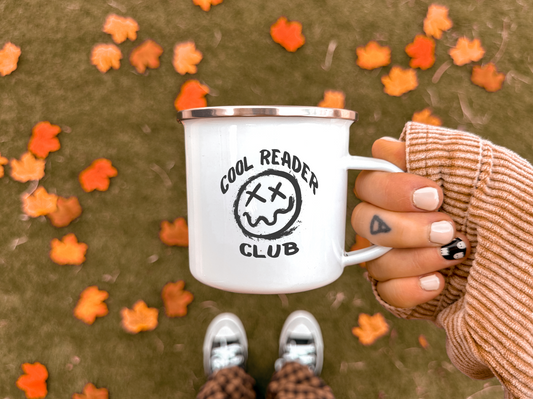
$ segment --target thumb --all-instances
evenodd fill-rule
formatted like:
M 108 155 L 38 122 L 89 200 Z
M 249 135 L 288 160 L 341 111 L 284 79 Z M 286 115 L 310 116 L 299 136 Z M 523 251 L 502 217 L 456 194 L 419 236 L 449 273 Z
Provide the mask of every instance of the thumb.
M 372 147 L 372 156 L 375 158 L 382 159 L 390 162 L 397 166 L 406 172 L 406 145 L 405 143 L 391 137 L 384 137 L 375 141 Z

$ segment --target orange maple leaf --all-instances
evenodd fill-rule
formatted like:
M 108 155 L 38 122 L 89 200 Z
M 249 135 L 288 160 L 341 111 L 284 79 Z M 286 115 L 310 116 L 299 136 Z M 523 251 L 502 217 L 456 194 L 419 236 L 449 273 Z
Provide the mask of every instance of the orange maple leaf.
M 64 236 L 61 241 L 55 238 L 51 242 L 51 246 L 50 257 L 52 261 L 60 265 L 81 265 L 85 260 L 85 254 L 88 248 L 87 244 L 83 243 L 78 243 L 76 236 L 72 233 L 71 233 Z
M 9 163 L 8 159 L 0 155 L 0 178 L 4 176 L 4 169 L 3 165 L 5 165 Z
M 369 70 L 385 66 L 390 64 L 391 60 L 391 49 L 387 46 L 381 46 L 375 41 L 369 41 L 366 46 L 361 46 L 356 49 L 357 59 L 356 64 L 361 68 Z
M 0 51 L 0 75 L 5 76 L 10 74 L 17 69 L 18 61 L 21 53 L 21 49 L 17 46 L 11 43 L 12 42 L 7 42 Z
M 413 90 L 418 86 L 418 82 L 415 69 L 405 69 L 405 70 L 398 66 L 393 66 L 389 74 L 382 77 L 381 80 L 384 86 L 384 92 L 392 96 L 400 96 L 405 93 L 409 91 Z
M 70 223 L 81 215 L 82 211 L 78 198 L 74 196 L 66 198 L 59 196 L 57 200 L 57 210 L 46 215 L 50 220 L 52 225 L 56 227 L 67 227 Z
M 10 174 L 13 179 L 20 182 L 24 182 L 36 180 L 40 180 L 44 176 L 45 162 L 43 159 L 36 159 L 31 152 L 25 152 L 21 157 L 20 161 L 16 159 L 12 159 L 10 164 L 11 168 Z
M 18 378 L 16 382 L 17 387 L 25 392 L 26 398 L 31 399 L 37 399 L 46 397 L 47 393 L 48 394 L 46 381 L 48 377 L 48 372 L 45 366 L 38 362 L 32 363 L 34 364 L 26 363 L 22 364 L 22 369 L 25 373 Z
M 32 128 L 32 133 L 28 145 L 28 150 L 38 157 L 41 158 L 46 158 L 50 152 L 58 151 L 61 148 L 59 140 L 56 136 L 61 132 L 61 128 L 57 125 L 53 125 L 47 121 L 41 121 Z
M 155 308 L 148 308 L 145 302 L 140 300 L 134 304 L 133 309 L 122 308 L 121 312 L 122 320 L 122 325 L 125 331 L 134 334 L 143 331 L 147 331 L 155 329 L 158 324 L 158 310 Z
M 105 191 L 109 188 L 110 178 L 117 176 L 118 172 L 116 168 L 113 167 L 111 161 L 105 158 L 101 158 L 93 161 L 91 165 L 82 171 L 79 175 L 79 181 L 84 191 L 89 192 L 94 190 Z
M 389 330 L 389 327 L 385 319 L 381 313 L 377 313 L 372 316 L 367 314 L 361 313 L 358 319 L 359 327 L 354 327 L 352 330 L 353 335 L 357 336 L 362 345 L 368 345 L 372 344 L 379 338 L 387 334 Z
M 356 234 L 355 241 L 355 243 L 351 246 L 350 251 L 354 251 L 370 247 L 372 244 L 369 240 L 363 237 Z M 366 267 L 366 262 L 361 262 L 363 263 L 359 263 L 360 267 Z
M 137 22 L 133 18 L 127 17 L 122 17 L 115 14 L 109 14 L 106 19 L 103 28 L 103 32 L 107 33 L 111 35 L 114 42 L 118 44 L 123 43 L 128 37 L 131 41 L 135 41 L 137 37 L 137 32 L 139 29 Z
M 429 108 L 425 108 L 424 110 L 417 112 L 413 113 L 412 121 L 429 125 L 437 126 L 441 126 L 442 124 L 442 120 L 438 117 L 433 115 L 431 109 Z
M 422 347 L 424 349 L 428 349 L 428 348 L 430 345 L 426 338 L 422 333 L 418 338 L 419 343 Z
M 505 78 L 505 74 L 498 72 L 495 65 L 493 63 L 489 63 L 483 66 L 474 66 L 471 77 L 472 82 L 477 85 L 483 88 L 489 92 L 494 92 L 500 90 L 503 84 Z
M 326 90 L 324 93 L 324 99 L 320 101 L 318 105 L 319 107 L 338 108 L 344 108 L 345 104 L 345 95 L 343 91 Z
M 449 50 L 449 53 L 453 60 L 456 65 L 461 66 L 474 61 L 478 61 L 484 56 L 485 52 L 483 48 L 479 39 L 475 39 L 471 41 L 467 37 L 462 37 L 457 40 L 456 46 Z
M 184 218 L 177 218 L 171 223 L 165 220 L 161 222 L 161 227 L 159 235 L 161 241 L 167 245 L 172 246 L 180 246 L 185 247 L 189 245 L 188 236 L 188 227 L 186 222 Z
M 22 194 L 22 208 L 24 213 L 31 217 L 36 217 L 49 214 L 57 209 L 57 195 L 53 194 L 49 194 L 44 187 L 39 187 L 31 194 Z
M 187 306 L 192 302 L 194 297 L 192 293 L 184 290 L 185 281 L 180 280 L 175 283 L 168 282 L 163 288 L 162 297 L 165 308 L 165 312 L 168 317 L 184 317 L 187 313 Z
M 210 92 L 208 86 L 200 84 L 200 82 L 196 80 L 188 80 L 181 86 L 180 91 L 174 103 L 176 110 L 180 111 L 185 109 L 205 107 L 208 104 L 204 96 Z
M 99 71 L 103 73 L 107 72 L 110 68 L 117 69 L 120 67 L 120 61 L 122 58 L 122 54 L 120 50 L 116 45 L 112 44 L 96 44 L 93 48 L 91 54 L 91 64 L 96 66 Z
M 196 49 L 194 42 L 190 41 L 191 42 L 177 43 L 174 49 L 173 65 L 176 71 L 182 75 L 184 75 L 187 73 L 193 74 L 197 72 L 197 68 L 196 66 L 202 59 L 202 53 Z
M 160 62 L 159 58 L 163 52 L 163 48 L 158 44 L 154 41 L 149 39 L 144 42 L 133 50 L 130 55 L 130 62 L 136 69 L 138 73 L 145 73 L 146 68 L 150 68 L 154 69 L 160 67 Z
M 201 7 L 203 11 L 207 11 L 206 12 L 210 10 L 211 5 L 217 5 L 223 2 L 223 0 L 193 0 L 193 4 L 194 4 Z
M 419 68 L 425 70 L 429 68 L 434 65 L 435 59 L 435 41 L 431 38 L 424 35 L 416 35 L 414 41 L 406 46 L 405 50 L 411 59 L 409 64 L 411 68 Z
M 83 291 L 80 295 L 80 298 L 74 310 L 74 316 L 89 325 L 93 324 L 97 316 L 98 317 L 102 317 L 108 314 L 108 310 L 107 306 L 103 301 L 109 297 L 109 293 L 103 290 L 99 290 L 97 286 L 90 286 Z
M 435 37 L 436 39 L 440 39 L 443 31 L 447 31 L 454 25 L 448 16 L 448 7 L 442 6 L 435 4 L 429 6 L 427 14 L 424 20 L 424 31 L 426 35 Z
M 72 399 L 108 399 L 108 391 L 106 388 L 102 388 L 98 389 L 94 384 L 88 382 L 83 389 L 83 394 L 79 394 L 77 393 L 73 394 Z
M 293 21 L 289 22 L 286 17 L 280 17 L 270 28 L 270 33 L 273 40 L 284 48 L 290 52 L 295 52 L 299 48 L 305 44 L 305 38 L 302 32 L 302 24 L 297 21 Z

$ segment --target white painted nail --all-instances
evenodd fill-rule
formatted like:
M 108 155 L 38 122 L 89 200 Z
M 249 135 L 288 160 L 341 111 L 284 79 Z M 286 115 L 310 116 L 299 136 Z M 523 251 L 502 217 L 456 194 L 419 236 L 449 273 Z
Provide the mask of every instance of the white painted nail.
M 439 198 L 438 189 L 431 187 L 426 187 L 416 190 L 413 194 L 413 202 L 416 207 L 423 210 L 432 211 L 436 210 L 440 202 Z
M 436 222 L 431 225 L 430 236 L 429 238 L 431 242 L 438 244 L 444 245 L 449 243 L 453 240 L 455 233 L 454 228 L 450 222 L 444 221 L 439 221 L 441 222 Z
M 399 139 L 387 136 L 386 136 L 379 138 L 381 139 L 389 141 L 397 142 L 401 141 Z
M 432 275 L 422 277 L 419 279 L 421 288 L 426 291 L 434 291 L 439 289 L 440 285 L 440 280 L 437 275 L 434 274 Z

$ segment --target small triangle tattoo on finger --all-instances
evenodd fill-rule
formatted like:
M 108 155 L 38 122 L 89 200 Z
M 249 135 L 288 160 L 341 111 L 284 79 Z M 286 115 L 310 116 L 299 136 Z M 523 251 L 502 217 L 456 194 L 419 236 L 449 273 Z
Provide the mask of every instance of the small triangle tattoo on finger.
M 391 229 L 378 215 L 374 215 L 370 223 L 370 232 L 373 236 L 374 235 L 382 233 L 387 233 L 391 231 Z

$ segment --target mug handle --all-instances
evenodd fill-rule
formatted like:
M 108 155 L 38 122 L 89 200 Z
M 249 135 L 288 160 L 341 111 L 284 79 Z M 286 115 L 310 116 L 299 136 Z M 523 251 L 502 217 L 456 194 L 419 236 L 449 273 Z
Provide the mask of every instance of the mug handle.
M 404 171 L 392 163 L 379 159 L 357 156 L 347 156 L 345 159 L 344 166 L 346 169 L 365 170 L 372 170 L 396 173 L 404 173 Z M 345 253 L 342 259 L 342 263 L 343 267 L 351 265 L 357 264 L 375 259 L 383 255 L 393 248 L 374 245 L 370 247 Z

